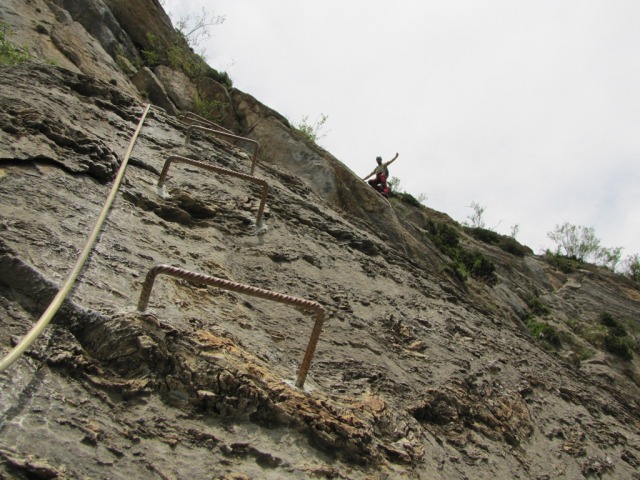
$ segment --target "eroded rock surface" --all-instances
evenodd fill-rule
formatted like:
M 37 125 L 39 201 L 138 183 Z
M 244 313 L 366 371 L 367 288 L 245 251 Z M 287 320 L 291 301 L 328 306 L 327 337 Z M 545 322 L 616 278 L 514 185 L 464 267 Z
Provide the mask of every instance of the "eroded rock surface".
M 172 164 L 163 190 L 156 186 L 167 157 L 178 154 L 248 174 L 252 157 L 245 147 L 200 131 L 185 145 L 187 126 L 161 109 L 152 108 L 131 157 L 121 189 L 85 268 L 68 298 L 42 336 L 11 368 L 0 374 L 0 478 L 268 478 L 421 479 L 570 478 L 640 478 L 640 393 L 637 354 L 628 362 L 601 351 L 586 360 L 573 351 L 582 346 L 570 327 L 606 311 L 633 324 L 640 317 L 640 287 L 602 269 L 588 268 L 564 275 L 535 255 L 516 256 L 459 232 L 464 246 L 481 252 L 495 264 L 497 283 L 492 285 L 470 278 L 464 283 L 447 272 L 450 259 L 438 250 L 427 233 L 432 221 L 451 222 L 445 214 L 392 199 L 388 204 L 330 154 L 296 136 L 282 116 L 240 91 L 231 94 L 239 132 L 259 140 L 263 146 L 255 174 L 269 183 L 264 233 L 257 235 L 255 225 L 261 190 L 251 183 L 184 164 Z M 143 108 L 132 85 L 85 73 L 76 65 L 27 64 L 0 68 L 0 352 L 3 356 L 33 326 L 67 277 L 105 200 Z M 304 391 L 293 386 L 314 320 L 289 306 L 163 275 L 157 278 L 145 313 L 136 309 L 146 273 L 161 263 L 319 302 L 329 311 Z M 547 318 L 570 340 L 559 350 L 547 350 L 524 326 L 532 297 L 542 299 L 551 311 Z M 47 5 L 35 0 L 27 3 L 50 15 Z M 132 13 L 147 3 L 134 2 Z

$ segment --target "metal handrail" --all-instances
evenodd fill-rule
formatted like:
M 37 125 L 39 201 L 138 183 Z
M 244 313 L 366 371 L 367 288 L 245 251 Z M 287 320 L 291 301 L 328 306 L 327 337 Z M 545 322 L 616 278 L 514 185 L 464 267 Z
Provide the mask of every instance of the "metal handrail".
M 262 191 L 260 205 L 258 211 L 256 224 L 258 229 L 262 229 L 262 219 L 269 187 L 267 182 L 262 179 L 225 168 L 180 156 L 170 156 L 165 162 L 163 169 L 161 173 L 157 184 L 158 188 L 162 188 L 164 184 L 170 165 L 174 162 L 185 163 L 208 170 L 214 171 L 224 175 L 236 177 L 263 186 Z
M 189 271 L 178 267 L 161 264 L 152 268 L 148 273 L 143 284 L 138 304 L 138 311 L 142 312 L 146 310 L 153 285 L 156 276 L 162 273 L 176 277 L 209 285 L 231 291 L 291 305 L 305 311 L 312 312 L 315 319 L 314 325 L 304 357 L 300 365 L 295 386 L 303 389 L 306 378 L 326 316 L 326 310 L 317 302 L 287 295 L 207 275 Z
M 106 217 L 114 200 L 124 175 L 127 164 L 137 138 L 151 105 L 147 104 L 140 119 L 137 127 L 132 137 L 120 167 L 109 195 L 100 213 L 85 245 L 73 269 L 65 282 L 47 309 L 28 333 L 0 363 L 0 372 L 6 370 L 37 338 L 43 331 L 57 312 L 66 298 L 83 267 L 94 245 Z
M 254 145 L 254 153 L 252 159 L 251 169 L 250 173 L 253 175 L 255 167 L 257 160 L 257 155 L 259 147 L 259 144 L 256 140 L 244 137 L 218 130 L 208 128 L 198 125 L 190 125 L 188 128 L 186 137 L 185 138 L 185 145 L 189 144 L 191 136 L 193 130 L 198 130 L 219 135 L 229 138 L 246 141 Z
M 203 126 L 208 126 L 208 127 L 221 130 L 234 135 L 234 132 L 214 122 L 196 114 L 192 112 L 187 111 L 182 113 L 178 117 L 179 119 L 186 123 L 186 120 L 189 120 L 203 124 Z

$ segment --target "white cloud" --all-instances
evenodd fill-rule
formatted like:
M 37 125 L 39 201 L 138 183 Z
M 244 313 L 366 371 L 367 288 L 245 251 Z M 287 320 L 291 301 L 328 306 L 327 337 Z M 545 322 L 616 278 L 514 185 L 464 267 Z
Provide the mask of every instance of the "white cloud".
M 409 193 L 428 195 L 428 205 L 462 221 L 472 212 L 468 207 L 473 200 L 486 207 L 487 224 L 507 234 L 511 225 L 520 224 L 519 239 L 536 250 L 551 245 L 545 234 L 563 221 L 593 227 L 606 246 L 625 246 L 625 254 L 640 252 L 640 227 L 634 214 L 640 207 L 638 190 L 640 146 L 640 55 L 640 2 L 625 0 L 614 2 L 592 0 L 517 2 L 510 0 L 392 1 L 363 2 L 336 0 L 305 2 L 289 0 L 219 0 L 212 6 L 227 22 L 215 28 L 207 47 L 208 60 L 215 68 L 228 71 L 236 86 L 293 120 L 329 115 L 325 147 L 361 176 L 371 170 L 375 156 L 391 157 L 397 150 L 402 154 L 391 170 Z M 175 12 L 212 8 L 205 0 L 167 0 L 167 8 Z

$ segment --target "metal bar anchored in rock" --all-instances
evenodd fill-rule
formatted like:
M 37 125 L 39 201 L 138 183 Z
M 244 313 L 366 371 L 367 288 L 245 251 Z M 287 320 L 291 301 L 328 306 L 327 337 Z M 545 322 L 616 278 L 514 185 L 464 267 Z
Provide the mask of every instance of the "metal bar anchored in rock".
M 251 143 L 254 147 L 254 151 L 252 159 L 251 168 L 250 173 L 253 175 L 255 168 L 259 146 L 258 142 L 256 140 L 244 137 L 218 130 L 204 127 L 200 125 L 190 125 L 187 130 L 187 134 L 185 138 L 185 145 L 190 143 L 191 135 L 194 130 L 197 130 L 222 136 L 228 138 L 245 141 Z
M 192 112 L 187 111 L 179 115 L 178 117 L 182 122 L 187 123 L 189 120 L 193 123 L 200 124 L 203 126 L 225 132 L 230 134 L 234 134 L 234 132 L 212 121 L 198 115 Z
M 299 388 L 303 388 L 323 325 L 326 317 L 326 310 L 317 302 L 267 290 L 260 288 L 190 271 L 177 267 L 161 264 L 152 268 L 148 273 L 143 284 L 138 304 L 138 311 L 142 312 L 146 310 L 155 279 L 158 274 L 165 274 L 235 292 L 294 306 L 298 309 L 312 313 L 315 321 L 305 354 L 299 368 L 295 385 Z
M 225 175 L 236 177 L 262 186 L 262 190 L 260 203 L 257 216 L 256 224 L 259 232 L 263 229 L 263 215 L 269 188 L 268 183 L 264 180 L 251 175 L 244 174 L 233 170 L 192 159 L 180 156 L 170 156 L 166 160 L 158 181 L 157 186 L 159 189 L 163 188 L 168 172 L 170 165 L 175 162 L 180 163 L 184 163 L 204 169 L 216 172 Z

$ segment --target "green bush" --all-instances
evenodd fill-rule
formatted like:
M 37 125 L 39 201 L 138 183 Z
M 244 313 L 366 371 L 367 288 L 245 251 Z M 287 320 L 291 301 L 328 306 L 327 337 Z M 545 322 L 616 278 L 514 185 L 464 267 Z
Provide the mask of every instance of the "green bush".
M 173 69 L 182 71 L 189 78 L 196 81 L 204 76 L 204 61 L 201 57 L 182 45 L 174 44 L 167 51 L 168 65 Z
M 396 192 L 392 191 L 391 194 L 393 197 L 397 197 L 398 199 L 404 203 L 408 204 L 415 207 L 423 207 L 423 206 L 418 199 L 417 199 L 412 195 L 406 192 Z
M 600 323 L 606 327 L 607 331 L 604 338 L 604 346 L 605 350 L 625 360 L 631 360 L 633 356 L 632 351 L 634 341 L 628 334 L 624 326 L 620 321 L 616 319 L 608 312 L 603 312 L 600 316 Z
M 544 346 L 548 347 L 559 348 L 562 343 L 562 334 L 554 327 L 545 321 L 536 320 L 536 317 L 549 315 L 551 311 L 550 307 L 546 304 L 537 296 L 531 296 L 527 301 L 530 311 L 528 316 L 525 322 L 532 336 L 542 342 Z M 565 334 L 565 342 L 568 336 Z
M 460 261 L 464 264 L 466 268 L 473 277 L 484 281 L 490 285 L 495 285 L 498 281 L 497 275 L 495 273 L 495 265 L 481 253 L 477 251 L 460 250 L 458 256 Z
M 145 65 L 151 68 L 160 65 L 165 65 L 175 70 L 181 71 L 192 80 L 196 82 L 204 77 L 210 78 L 224 85 L 228 88 L 232 88 L 232 82 L 226 72 L 220 73 L 208 65 L 202 56 L 194 52 L 190 47 L 184 36 L 179 32 L 176 40 L 173 44 L 168 46 L 164 45 L 160 38 L 153 33 L 147 32 L 148 49 L 143 49 L 141 53 L 144 60 Z
M 533 253 L 529 248 L 519 243 L 515 238 L 511 237 L 502 236 L 500 243 L 498 245 L 502 250 L 506 252 L 516 256 L 523 257 L 528 253 Z
M 542 343 L 555 348 L 559 348 L 562 344 L 559 333 L 556 328 L 546 322 L 540 321 L 531 318 L 526 321 L 527 327 L 533 337 L 543 342 Z
M 167 64 L 168 61 L 164 53 L 165 50 L 158 36 L 150 32 L 147 32 L 146 37 L 147 41 L 150 45 L 150 49 L 143 49 L 141 52 L 145 65 L 149 67 L 154 67 L 163 64 Z
M 573 317 L 566 320 L 566 323 L 574 333 L 579 334 L 584 330 L 582 322 L 579 318 L 575 317 Z
M 495 285 L 498 280 L 495 270 L 495 265 L 481 253 L 477 251 L 470 251 L 463 249 L 460 245 L 460 237 L 455 228 L 448 224 L 443 222 L 438 222 L 430 219 L 427 223 L 427 231 L 428 235 L 438 249 L 454 261 L 445 267 L 445 270 L 462 281 L 466 281 L 468 275 L 481 280 L 490 285 Z
M 592 345 L 601 349 L 605 348 L 604 344 L 604 340 L 607 333 L 607 329 L 601 325 L 590 325 L 585 327 L 581 330 L 580 334 L 586 341 Z
M 630 361 L 633 357 L 632 350 L 632 343 L 631 338 L 627 336 L 623 337 L 614 335 L 610 333 L 605 336 L 604 342 L 605 348 L 608 352 L 620 357 L 624 360 Z
M 486 210 L 486 206 L 482 206 L 476 202 L 472 202 L 469 208 L 473 209 L 473 214 L 467 217 L 471 222 L 464 222 L 464 226 L 465 225 L 472 228 L 478 228 L 485 229 L 485 222 L 483 218 L 484 211 Z
M 508 253 L 521 257 L 524 257 L 526 253 L 531 253 L 530 249 L 520 244 L 515 238 L 503 235 L 489 229 L 477 227 L 465 227 L 465 231 L 470 235 L 478 240 L 482 241 L 482 242 L 497 246 Z
M 564 273 L 569 274 L 574 272 L 584 264 L 575 257 L 568 257 L 553 253 L 547 250 L 545 254 L 544 259 L 552 266 L 558 270 Z
M 395 177 L 391 176 L 387 181 L 391 194 L 390 196 L 397 198 L 404 203 L 415 207 L 420 208 L 424 207 L 424 203 L 428 198 L 425 193 L 421 193 L 416 197 L 411 194 L 405 190 L 401 186 L 401 181 L 399 177 Z
M 233 88 L 233 82 L 227 72 L 219 72 L 207 64 L 204 69 L 204 76 L 210 78 L 219 83 L 223 85 L 228 89 Z
M 8 40 L 10 33 L 6 31 L 6 26 L 0 23 L 0 64 L 9 65 L 15 65 L 27 62 L 33 58 L 27 49 L 18 47 Z
M 606 327 L 608 331 L 614 335 L 621 336 L 626 336 L 627 334 L 626 330 L 622 323 L 613 317 L 610 313 L 606 312 L 602 312 L 599 317 L 600 323 Z
M 640 282 L 640 255 L 636 253 L 625 258 L 623 265 L 623 274 L 628 278 L 637 282 Z
M 226 106 L 224 103 L 217 100 L 210 100 L 204 99 L 197 92 L 193 99 L 193 105 L 194 113 L 202 117 L 217 123 L 221 123 L 225 116 L 225 110 Z
M 536 296 L 531 296 L 527 302 L 531 311 L 531 315 L 536 316 L 544 316 L 549 315 L 551 311 L 549 306 L 543 302 L 540 298 Z
M 459 235 L 454 227 L 444 222 L 439 222 L 429 219 L 427 223 L 427 231 L 430 238 L 439 250 L 446 255 L 452 258 L 456 256 L 454 252 L 459 246 Z
M 464 283 L 468 277 L 468 273 L 462 264 L 458 262 L 450 262 L 444 266 L 443 270 L 449 274 L 453 277 Z
M 477 239 L 481 241 L 489 244 L 496 245 L 500 242 L 501 235 L 494 231 L 489 229 L 478 227 L 465 227 L 465 231 L 472 236 Z
M 577 352 L 579 359 L 580 362 L 593 358 L 595 354 L 595 350 L 588 348 L 579 348 L 578 352 Z

